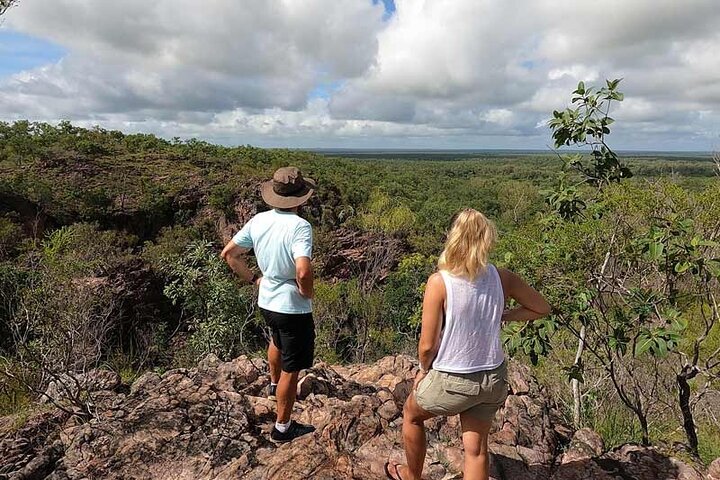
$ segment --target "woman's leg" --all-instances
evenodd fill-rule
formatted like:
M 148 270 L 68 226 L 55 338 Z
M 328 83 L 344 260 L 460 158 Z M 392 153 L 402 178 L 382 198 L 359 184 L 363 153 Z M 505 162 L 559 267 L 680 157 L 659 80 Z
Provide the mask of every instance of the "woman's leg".
M 489 473 L 488 436 L 492 425 L 492 421 L 482 420 L 468 412 L 460 413 L 464 451 L 464 480 L 488 480 Z
M 404 406 L 403 415 L 403 429 L 402 429 L 405 453 L 407 462 L 407 468 L 400 467 L 399 472 L 402 476 L 402 480 L 420 480 L 427 448 L 424 421 L 435 416 L 435 415 L 422 409 L 417 403 L 413 391 L 407 399 Z

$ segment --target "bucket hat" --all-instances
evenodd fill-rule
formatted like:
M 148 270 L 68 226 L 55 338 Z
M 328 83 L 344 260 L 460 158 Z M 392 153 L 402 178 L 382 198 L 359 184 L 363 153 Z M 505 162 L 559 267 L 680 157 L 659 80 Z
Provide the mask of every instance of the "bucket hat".
M 269 206 L 277 208 L 293 208 L 304 204 L 312 195 L 316 186 L 315 182 L 309 178 L 304 178 L 300 170 L 295 167 L 283 167 L 275 171 L 272 180 L 263 183 L 261 187 L 261 195 L 263 199 Z

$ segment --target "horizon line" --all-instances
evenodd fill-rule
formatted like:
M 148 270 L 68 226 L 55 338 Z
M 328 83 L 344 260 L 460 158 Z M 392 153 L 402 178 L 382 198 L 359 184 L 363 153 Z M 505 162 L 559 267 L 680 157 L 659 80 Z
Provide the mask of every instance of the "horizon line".
M 400 153 L 404 152 L 411 153 L 460 153 L 465 152 L 469 153 L 478 152 L 513 152 L 546 153 L 552 154 L 559 153 L 589 153 L 589 150 L 573 149 L 564 149 L 560 150 L 531 148 L 405 148 L 391 147 L 387 148 L 379 147 L 360 147 L 356 148 L 350 147 L 260 147 L 262 148 L 317 152 L 346 152 L 350 153 L 359 152 L 396 152 Z M 712 150 L 661 150 L 639 149 L 616 149 L 616 153 L 686 153 L 711 155 L 716 152 Z

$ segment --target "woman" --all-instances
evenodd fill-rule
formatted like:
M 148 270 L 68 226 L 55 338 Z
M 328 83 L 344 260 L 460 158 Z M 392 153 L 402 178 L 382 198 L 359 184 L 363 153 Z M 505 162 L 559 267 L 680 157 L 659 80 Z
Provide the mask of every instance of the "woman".
M 489 461 L 487 450 L 488 436 L 496 410 L 504 404 L 508 388 L 505 358 L 500 339 L 501 322 L 506 321 L 531 321 L 550 314 L 550 306 L 540 294 L 514 273 L 487 263 L 496 239 L 496 228 L 483 214 L 471 208 L 459 213 L 452 226 L 438 263 L 439 271 L 428 278 L 423 305 L 421 333 L 418 347 L 420 366 L 413 389 L 404 406 L 403 435 L 407 466 L 388 461 L 385 466 L 387 477 L 398 480 L 420 480 L 426 452 L 424 421 L 437 415 L 446 416 L 460 414 L 464 452 L 464 479 L 469 480 L 487 480 Z M 506 298 L 513 298 L 519 306 L 505 311 Z

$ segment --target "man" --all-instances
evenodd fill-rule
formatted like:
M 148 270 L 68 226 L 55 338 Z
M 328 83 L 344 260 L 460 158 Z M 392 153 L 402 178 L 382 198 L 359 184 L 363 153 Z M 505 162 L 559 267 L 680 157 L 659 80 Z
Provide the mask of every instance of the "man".
M 313 283 L 312 256 L 312 231 L 310 223 L 298 215 L 299 209 L 314 194 L 315 182 L 303 176 L 299 169 L 291 167 L 277 169 L 271 181 L 263 183 L 261 191 L 263 200 L 274 209 L 258 214 L 250 219 L 224 248 L 221 255 L 230 266 L 240 277 L 259 286 L 258 306 L 266 322 L 273 332 L 268 349 L 271 383 L 267 393 L 270 398 L 275 396 L 277 403 L 277 419 L 270 436 L 275 443 L 284 443 L 314 431 L 314 426 L 301 424 L 290 419 L 295 400 L 299 370 L 312 367 L 315 335 L 312 313 Z M 253 248 L 262 276 L 258 277 L 249 269 L 243 258 Z

